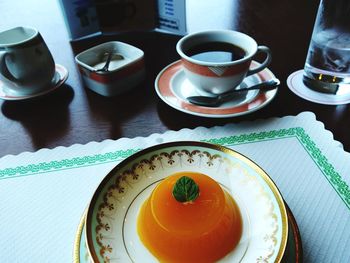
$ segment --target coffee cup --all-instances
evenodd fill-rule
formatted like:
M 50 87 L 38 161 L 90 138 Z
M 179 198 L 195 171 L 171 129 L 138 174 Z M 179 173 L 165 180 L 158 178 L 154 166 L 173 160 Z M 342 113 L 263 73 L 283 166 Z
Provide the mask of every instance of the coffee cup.
M 52 56 L 45 42 L 40 34 L 36 29 L 29 27 L 16 27 L 0 33 L 0 74 L 1 80 L 5 83 L 7 88 L 17 93 L 24 95 L 34 94 L 47 88 L 54 82 L 55 70 L 55 64 Z
M 265 46 L 258 46 L 256 42 L 252 37 L 240 32 L 229 30 L 208 30 L 189 34 L 180 39 L 176 45 L 176 49 L 181 58 L 184 72 L 187 78 L 196 88 L 199 93 L 203 95 L 210 95 L 221 94 L 237 88 L 243 81 L 245 77 L 260 72 L 268 66 L 271 60 L 271 52 L 269 48 Z M 250 69 L 251 62 L 256 54 L 261 52 L 266 54 L 265 60 L 257 67 Z

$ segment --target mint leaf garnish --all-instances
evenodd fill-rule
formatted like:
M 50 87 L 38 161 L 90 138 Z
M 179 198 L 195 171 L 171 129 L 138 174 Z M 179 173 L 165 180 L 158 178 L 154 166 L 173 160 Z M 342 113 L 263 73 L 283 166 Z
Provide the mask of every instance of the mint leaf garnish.
M 191 202 L 195 200 L 199 195 L 199 188 L 198 186 L 192 178 L 185 176 L 183 176 L 177 180 L 173 188 L 173 195 L 176 200 L 183 203 L 187 202 Z

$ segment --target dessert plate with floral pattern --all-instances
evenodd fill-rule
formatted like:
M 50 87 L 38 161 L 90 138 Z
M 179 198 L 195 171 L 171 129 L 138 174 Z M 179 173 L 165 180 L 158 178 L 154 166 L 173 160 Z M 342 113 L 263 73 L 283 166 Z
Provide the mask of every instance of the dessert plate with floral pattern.
M 303 258 L 302 243 L 300 234 L 298 226 L 296 221 L 290 209 L 286 204 L 288 219 L 288 225 L 289 231 L 286 249 L 281 262 L 284 263 L 299 263 L 303 262 Z M 85 232 L 85 227 L 86 213 L 85 211 L 78 226 L 75 238 L 74 246 L 73 263 L 92 263 L 92 260 L 88 252 L 86 243 Z
M 267 174 L 256 164 L 245 156 L 228 148 L 217 145 L 200 142 L 187 142 L 181 141 L 162 144 L 145 149 L 127 158 L 110 171 L 97 188 L 88 207 L 85 225 L 87 250 L 93 262 L 158 262 L 142 243 L 137 232 L 137 218 L 140 206 L 150 194 L 156 184 L 168 176 L 177 172 L 190 171 L 206 174 L 216 180 L 236 201 L 242 214 L 243 224 L 243 233 L 237 246 L 221 260 L 228 262 L 280 262 L 285 251 L 288 237 L 288 220 L 285 204 L 276 186 Z

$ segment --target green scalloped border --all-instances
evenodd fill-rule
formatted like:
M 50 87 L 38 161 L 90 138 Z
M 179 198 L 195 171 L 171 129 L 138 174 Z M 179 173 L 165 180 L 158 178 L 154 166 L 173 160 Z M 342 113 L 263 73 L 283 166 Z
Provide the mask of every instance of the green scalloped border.
M 214 139 L 204 140 L 207 142 L 224 145 L 235 145 L 253 142 L 258 140 L 258 141 L 279 139 L 289 137 L 294 137 L 298 139 L 298 140 L 326 178 L 349 209 L 350 209 L 350 191 L 349 187 L 346 182 L 342 179 L 340 175 L 329 162 L 327 158 L 322 154 L 321 150 L 317 147 L 315 143 L 305 131 L 302 127 L 296 127 L 295 128 L 283 129 L 257 133 L 244 134 L 236 136 L 224 137 L 218 139 Z
M 202 141 L 223 145 L 223 146 L 245 144 L 260 141 L 265 141 L 293 137 L 297 138 L 298 140 L 332 186 L 350 210 L 350 191 L 349 187 L 330 163 L 303 128 L 299 127 L 292 128 L 268 131 L 262 132 L 237 135 L 227 137 L 215 138 Z M 37 174 L 77 168 L 102 164 L 110 162 L 120 161 L 129 156 L 137 152 L 142 149 L 130 149 L 128 150 L 122 150 L 89 156 L 77 157 L 70 159 L 57 160 L 49 162 L 44 162 L 36 164 L 32 164 L 10 168 L 0 169 L 0 180 Z
M 72 169 L 96 165 L 112 162 L 120 161 L 137 152 L 142 149 L 129 149 L 127 150 L 122 150 L 100 154 L 92 155 L 90 156 L 76 157 L 69 159 L 65 159 L 48 162 L 43 162 L 35 164 L 31 164 L 23 166 L 17 166 L 17 167 L 1 169 L 0 172 L 0 179 L 6 179 L 31 175 L 36 174 L 52 172 L 69 169 Z

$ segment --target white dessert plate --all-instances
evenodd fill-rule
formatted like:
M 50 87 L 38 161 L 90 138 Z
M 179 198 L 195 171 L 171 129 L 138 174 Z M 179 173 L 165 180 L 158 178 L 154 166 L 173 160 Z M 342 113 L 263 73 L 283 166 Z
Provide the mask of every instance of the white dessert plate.
M 218 118 L 222 118 L 233 117 L 248 114 L 258 110 L 266 106 L 277 94 L 277 88 L 269 91 L 263 91 L 253 90 L 243 93 L 239 93 L 230 100 L 217 107 L 207 107 L 191 104 L 186 98 L 190 96 L 200 95 L 196 90 L 195 86 L 187 79 L 183 70 L 181 60 L 179 60 L 164 68 L 158 75 L 155 81 L 155 89 L 159 97 L 167 104 L 175 109 L 189 114 L 203 117 Z M 258 73 L 245 78 L 240 87 L 247 87 L 275 78 L 274 74 L 267 68 Z M 256 67 L 259 63 L 252 60 L 252 68 Z
M 8 86 L 8 83 L 3 82 L 5 81 L 0 80 L 0 99 L 7 100 L 25 100 L 34 98 L 42 96 L 55 90 L 61 86 L 66 80 L 68 77 L 68 72 L 67 70 L 64 66 L 57 64 L 55 66 L 55 73 L 54 77 L 52 81 L 52 85 L 44 90 L 37 93 L 32 94 L 28 95 L 24 95 L 11 89 L 12 88 Z
M 183 171 L 191 171 L 205 174 L 213 178 L 232 195 L 238 204 L 243 218 L 243 234 L 236 248 L 223 258 L 222 261 L 229 262 L 280 262 L 285 251 L 288 235 L 288 221 L 286 209 L 282 198 L 277 188 L 268 175 L 255 163 L 239 153 L 227 148 L 217 145 L 200 142 L 186 142 L 182 141 L 157 145 L 143 150 L 127 158 L 116 166 L 101 182 L 94 194 L 88 208 L 85 226 L 87 247 L 89 255 L 94 262 L 158 262 L 142 243 L 137 233 L 137 218 L 140 206 L 150 194 L 154 186 L 160 181 L 172 174 Z
M 290 209 L 286 206 L 287 210 L 288 220 L 288 225 L 289 231 L 287 244 L 286 249 L 281 262 L 284 263 L 299 263 L 303 261 L 303 254 L 301 237 L 297 223 Z M 74 246 L 73 261 L 75 263 L 93 263 L 87 249 L 85 233 L 85 227 L 86 213 L 85 211 L 78 226 L 75 238 Z

